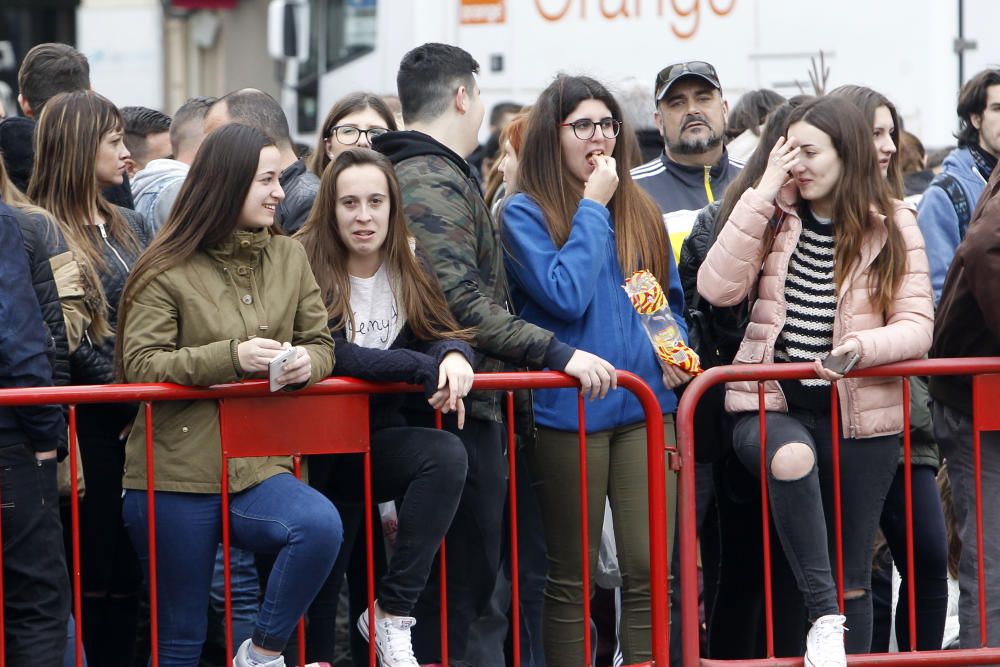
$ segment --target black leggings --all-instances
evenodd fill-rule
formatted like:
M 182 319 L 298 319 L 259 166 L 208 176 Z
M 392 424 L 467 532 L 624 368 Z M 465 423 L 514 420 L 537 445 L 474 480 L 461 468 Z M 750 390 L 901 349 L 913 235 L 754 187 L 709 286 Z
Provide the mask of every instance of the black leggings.
M 912 469 L 913 516 L 916 611 L 916 649 L 921 650 L 936 650 L 941 648 L 946 617 L 948 597 L 947 576 L 947 540 L 944 518 L 934 469 L 929 466 L 914 465 Z M 880 524 L 891 554 L 873 580 L 873 596 L 875 604 L 875 620 L 872 643 L 872 652 L 888 652 L 892 614 L 891 566 L 894 562 L 902 577 L 897 607 L 895 634 L 900 651 L 909 651 L 909 631 L 906 540 L 904 467 L 899 466 L 885 502 Z
M 399 511 L 399 525 L 394 552 L 388 564 L 388 571 L 381 581 L 380 607 L 389 614 L 409 616 L 426 584 L 437 550 L 455 514 L 466 478 L 467 463 L 466 450 L 458 437 L 444 430 L 409 427 L 396 427 L 377 431 L 372 438 L 372 465 L 373 499 L 378 502 L 403 499 Z M 334 499 L 348 497 L 355 501 L 363 496 L 361 456 L 325 462 L 336 472 L 324 481 L 323 460 L 310 463 L 312 484 Z
M 833 457 L 830 419 L 826 415 L 798 411 L 789 413 L 767 412 L 767 452 L 769 501 L 774 524 L 812 621 L 822 616 L 839 613 L 833 567 L 836 563 L 833 500 Z M 884 500 L 896 469 L 899 447 L 899 435 L 860 439 L 841 438 L 840 443 L 841 497 L 843 526 L 844 590 L 870 591 L 872 548 Z M 844 644 L 849 653 L 866 653 L 871 646 L 872 610 L 870 595 L 844 600 L 848 629 Z M 771 472 L 773 457 L 780 448 L 794 442 L 806 444 L 813 452 L 814 464 L 806 475 L 792 480 L 777 480 Z M 757 413 L 740 416 L 734 430 L 734 451 L 751 473 L 760 474 L 760 436 Z

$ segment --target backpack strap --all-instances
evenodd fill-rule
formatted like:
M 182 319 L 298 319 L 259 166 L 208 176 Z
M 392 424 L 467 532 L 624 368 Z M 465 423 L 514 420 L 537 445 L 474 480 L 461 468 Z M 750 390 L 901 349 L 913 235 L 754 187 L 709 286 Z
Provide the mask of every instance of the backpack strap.
M 931 182 L 929 187 L 936 186 L 944 190 L 952 204 L 958 219 L 960 239 L 964 239 L 971 217 L 972 210 L 966 194 L 957 179 L 946 173 L 939 173 Z

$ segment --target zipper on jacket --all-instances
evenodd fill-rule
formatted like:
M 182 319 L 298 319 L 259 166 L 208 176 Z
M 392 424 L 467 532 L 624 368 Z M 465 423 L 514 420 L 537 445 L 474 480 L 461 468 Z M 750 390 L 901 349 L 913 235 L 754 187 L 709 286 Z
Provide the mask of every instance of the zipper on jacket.
M 711 186 L 711 165 L 704 165 L 704 185 L 706 193 L 708 203 L 711 204 L 715 202 L 715 201 Z
M 122 265 L 127 273 L 130 271 L 130 268 L 114 246 L 111 243 L 103 223 L 97 223 L 101 236 L 105 243 L 111 250 Z

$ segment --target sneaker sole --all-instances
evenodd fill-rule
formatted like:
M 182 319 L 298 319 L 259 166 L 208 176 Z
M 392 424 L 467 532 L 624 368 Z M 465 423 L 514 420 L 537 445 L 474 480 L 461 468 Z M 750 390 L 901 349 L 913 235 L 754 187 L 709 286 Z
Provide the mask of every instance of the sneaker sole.
M 813 662 L 809 657 L 810 656 L 806 655 L 804 657 L 804 667 L 817 667 L 817 663 Z
M 356 625 L 365 642 L 371 644 L 369 628 L 369 614 L 367 609 L 359 618 Z M 375 643 L 376 666 L 379 666 L 383 665 L 383 659 L 382 654 L 377 643 Z

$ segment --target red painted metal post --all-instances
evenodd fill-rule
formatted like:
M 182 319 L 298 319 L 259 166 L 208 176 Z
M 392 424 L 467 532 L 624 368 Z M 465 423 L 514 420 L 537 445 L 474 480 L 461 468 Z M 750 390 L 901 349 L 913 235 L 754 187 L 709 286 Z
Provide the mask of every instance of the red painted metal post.
M 844 597 L 843 560 L 843 526 L 841 484 L 840 447 L 840 415 L 838 391 L 836 382 L 831 382 L 831 428 L 833 468 L 834 532 L 836 561 L 835 568 L 838 603 L 841 614 L 843 614 L 845 609 Z
M 449 664 L 448 649 L 448 620 L 447 587 L 446 544 L 446 540 L 442 540 L 439 550 L 440 573 L 439 580 L 440 619 L 441 637 L 441 664 L 446 666 Z M 443 429 L 442 413 L 438 409 L 435 413 L 435 425 L 437 429 Z
M 78 440 L 76 423 L 77 419 L 76 405 L 69 405 L 69 448 L 71 495 L 70 503 L 71 517 L 72 580 L 75 636 L 74 641 L 75 663 L 76 667 L 83 667 L 82 612 L 82 593 L 81 582 L 82 572 L 80 564 L 80 529 L 79 506 L 79 482 L 77 474 L 78 456 Z
M 305 627 L 305 617 L 299 619 L 297 627 L 298 651 L 298 656 L 299 660 L 298 665 L 302 666 L 306 666 Z M 294 474 L 296 478 L 301 480 L 301 454 L 297 453 L 293 455 Z M 371 510 L 371 505 L 365 505 L 369 514 Z M 375 627 L 370 625 L 369 627 Z
M 712 384 L 711 380 L 721 373 L 715 369 L 709 369 L 706 373 L 692 381 L 685 389 L 678 407 L 677 417 L 679 454 L 681 461 L 678 489 L 678 529 L 676 538 L 679 542 L 680 561 L 681 619 L 681 650 L 683 667 L 698 667 L 701 663 L 700 658 L 697 556 L 697 541 L 694 448 L 694 416 L 698 400 Z M 669 651 L 665 657 L 666 663 L 657 657 L 655 661 L 658 665 L 669 664 Z
M 904 492 L 907 564 L 908 619 L 910 651 L 916 651 L 916 608 L 915 581 L 916 573 L 914 552 L 912 476 L 912 447 L 910 432 L 911 417 L 910 410 L 910 384 L 908 379 L 903 378 L 903 398 L 904 418 L 903 437 L 904 459 Z M 904 650 L 903 646 L 898 650 Z
M 590 593 L 589 533 L 589 522 L 587 480 L 585 409 L 584 396 L 578 393 L 578 435 L 580 468 L 579 472 L 581 524 L 582 562 L 583 609 L 583 625 L 582 630 L 584 637 L 585 663 L 587 667 L 591 666 L 592 647 L 590 627 L 591 616 Z
M 158 667 L 158 603 L 156 566 L 157 562 L 156 551 L 155 487 L 154 468 L 154 452 L 152 403 L 148 400 L 143 403 L 144 408 L 145 430 L 147 493 L 148 547 L 149 581 L 150 593 L 149 597 L 150 607 L 151 667 Z
M 226 666 L 233 663 L 233 636 L 231 586 L 231 570 L 230 549 L 231 545 L 230 528 L 230 517 L 228 479 L 229 475 L 228 468 L 228 457 L 224 452 L 221 458 L 221 523 L 224 575 L 224 610 Z M 220 423 L 224 418 L 224 411 L 220 410 Z
M 517 445 L 515 434 L 515 424 L 514 393 L 509 390 L 506 394 L 507 420 L 508 488 L 508 500 L 510 520 L 510 543 L 512 606 L 512 651 L 513 667 L 520 667 L 521 663 L 520 638 L 520 608 L 518 526 L 517 517 L 517 478 L 516 467 Z
M 376 656 L 375 643 L 373 635 L 375 626 L 375 617 L 374 602 L 375 604 L 373 561 L 374 554 L 372 510 L 374 506 L 372 500 L 371 463 L 370 448 L 363 453 L 365 508 L 364 512 L 365 518 L 365 540 L 367 565 L 366 572 L 367 607 L 369 636 L 368 648 L 369 660 L 369 667 L 376 667 Z M 349 619 L 352 623 L 354 619 Z
M 981 433 L 977 428 L 977 424 L 973 422 L 974 464 L 974 473 L 976 509 L 977 569 L 979 613 L 980 646 L 987 647 L 987 624 L 985 578 L 985 570 L 983 540 L 984 531 L 983 526 L 982 462 L 981 457 Z
M 772 568 L 770 540 L 767 457 L 767 432 L 765 402 L 765 382 L 758 382 L 758 407 L 760 454 L 760 483 L 761 491 L 764 579 L 766 651 L 767 657 L 774 657 L 774 637 Z

